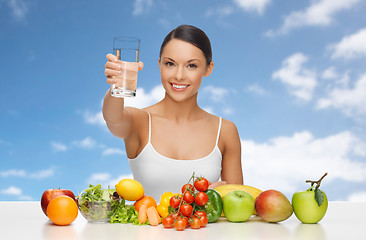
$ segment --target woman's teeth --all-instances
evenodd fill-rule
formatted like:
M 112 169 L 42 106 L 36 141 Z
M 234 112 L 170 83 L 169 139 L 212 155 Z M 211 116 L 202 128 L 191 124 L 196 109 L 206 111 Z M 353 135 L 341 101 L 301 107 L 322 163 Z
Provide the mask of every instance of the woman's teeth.
M 175 88 L 182 89 L 188 87 L 188 85 L 177 85 L 173 84 L 171 85 Z

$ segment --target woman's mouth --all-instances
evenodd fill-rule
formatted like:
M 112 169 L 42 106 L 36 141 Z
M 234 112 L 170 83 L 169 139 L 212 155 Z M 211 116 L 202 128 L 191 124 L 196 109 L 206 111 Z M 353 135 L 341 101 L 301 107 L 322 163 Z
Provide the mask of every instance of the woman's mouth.
M 170 83 L 172 87 L 173 90 L 176 91 L 183 91 L 190 85 L 186 84 L 182 84 Z

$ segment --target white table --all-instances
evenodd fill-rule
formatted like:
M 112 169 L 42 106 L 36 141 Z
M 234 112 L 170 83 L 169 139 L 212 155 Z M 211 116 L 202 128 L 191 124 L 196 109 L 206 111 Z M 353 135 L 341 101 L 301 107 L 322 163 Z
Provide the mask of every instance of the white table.
M 366 239 L 366 202 L 355 203 L 353 202 L 330 202 L 326 216 L 317 224 L 303 224 L 293 215 L 288 219 L 280 223 L 275 224 L 262 222 L 259 218 L 254 216 L 246 222 L 242 223 L 230 223 L 224 218 L 219 219 L 216 223 L 209 224 L 204 228 L 198 230 L 188 229 L 180 232 L 173 229 L 166 229 L 161 225 L 153 227 L 151 226 L 137 226 L 130 224 L 94 224 L 88 223 L 80 213 L 76 219 L 70 226 L 59 226 L 53 225 L 43 213 L 40 206 L 40 202 L 0 202 L 0 240 L 26 239 L 69 240 L 81 239 L 90 240 L 112 239 L 117 240 L 123 239 L 128 240 L 132 239 L 145 240 L 155 239 L 164 240 L 190 240 L 221 239 L 225 240 L 240 239 L 279 239 L 283 240 L 290 239 L 318 240 L 329 239 L 333 240 L 342 239 Z

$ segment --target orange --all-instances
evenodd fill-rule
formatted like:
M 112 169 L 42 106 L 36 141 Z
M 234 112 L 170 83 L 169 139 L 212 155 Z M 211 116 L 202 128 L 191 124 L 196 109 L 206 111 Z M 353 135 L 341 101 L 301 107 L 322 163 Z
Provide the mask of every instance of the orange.
M 71 224 L 76 218 L 78 214 L 78 208 L 76 203 L 75 200 L 68 196 L 60 196 L 55 198 L 48 204 L 47 211 L 47 215 L 52 222 L 57 225 L 62 225 L 62 226 Z
M 134 206 L 137 211 L 139 211 L 139 210 L 142 205 L 146 205 L 147 207 L 148 208 L 152 206 L 157 207 L 157 204 L 154 198 L 150 196 L 145 196 L 143 197 L 137 201 L 135 202 Z

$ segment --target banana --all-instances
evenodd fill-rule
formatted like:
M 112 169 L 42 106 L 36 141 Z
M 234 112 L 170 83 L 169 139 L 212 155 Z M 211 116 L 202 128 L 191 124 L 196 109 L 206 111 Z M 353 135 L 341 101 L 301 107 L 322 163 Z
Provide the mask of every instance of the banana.
M 247 192 L 250 194 L 251 194 L 254 199 L 254 201 L 261 192 L 262 192 L 261 190 L 251 186 L 246 185 L 234 184 L 226 184 L 216 187 L 215 190 L 221 195 L 222 199 L 229 193 L 233 191 L 240 190 Z M 255 210 L 253 214 L 255 215 L 257 214 Z M 223 216 L 224 216 L 223 212 L 222 215 Z

